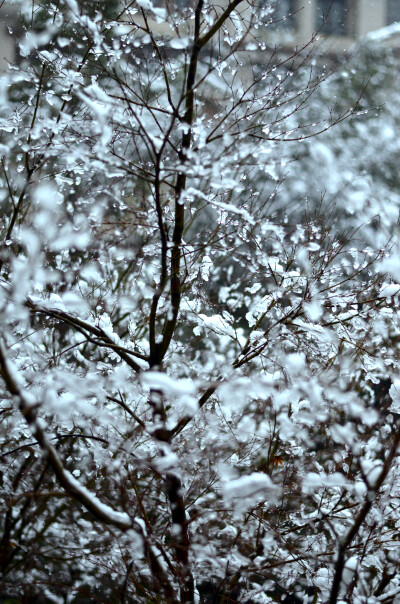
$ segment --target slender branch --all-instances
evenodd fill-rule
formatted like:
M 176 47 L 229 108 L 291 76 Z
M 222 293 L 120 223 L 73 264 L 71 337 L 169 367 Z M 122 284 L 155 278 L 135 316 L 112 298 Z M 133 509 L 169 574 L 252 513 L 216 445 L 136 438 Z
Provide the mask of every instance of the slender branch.
M 386 458 L 381 471 L 373 487 L 370 487 L 367 494 L 367 498 L 364 504 L 347 534 L 339 544 L 337 558 L 335 566 L 335 572 L 329 600 L 329 604 L 336 604 L 338 600 L 344 567 L 345 567 L 345 555 L 347 550 L 359 532 L 368 514 L 376 500 L 379 492 L 389 472 L 397 452 L 400 442 L 400 426 L 399 424 L 392 445 Z
M 28 170 L 26 182 L 19 196 L 17 203 L 14 208 L 7 231 L 5 236 L 4 243 L 5 243 L 10 239 L 16 222 L 21 211 L 27 189 L 30 182 L 31 172 Z M 0 271 L 2 270 L 4 262 L 4 258 L 0 258 Z
M 170 440 L 182 431 L 191 420 L 193 416 L 186 416 L 188 417 L 183 417 L 169 433 L 169 438 Z M 215 392 L 219 384 L 216 384 L 209 387 L 206 391 L 201 397 L 198 402 L 199 408 L 202 408 L 205 404 Z
M 133 351 L 114 343 L 108 335 L 101 329 L 91 324 L 65 312 L 66 311 L 48 309 L 40 307 L 33 302 L 28 298 L 26 305 L 32 312 L 45 315 L 69 324 L 83 334 L 91 342 L 99 346 L 110 348 L 116 352 L 134 371 L 138 373 L 142 371 L 142 367 L 131 358 L 131 355 L 141 359 L 147 361 L 148 357 L 137 352 Z M 88 332 L 98 339 L 90 338 L 87 332 Z
M 123 400 L 121 394 L 119 399 L 111 396 L 107 396 L 106 398 L 122 407 L 141 427 L 141 428 L 145 430 L 146 428 L 145 424 L 129 407 Z
M 17 401 L 20 410 L 41 448 L 46 454 L 49 462 L 60 484 L 70 496 L 80 503 L 100 521 L 125 531 L 132 527 L 132 522 L 128 514 L 116 511 L 109 506 L 103 503 L 66 470 L 56 450 L 47 438 L 37 415 L 37 401 L 33 404 L 31 398 L 27 396 L 19 385 L 14 371 L 6 357 L 6 352 L 3 344 L 0 340 L 0 373 L 10 393 Z

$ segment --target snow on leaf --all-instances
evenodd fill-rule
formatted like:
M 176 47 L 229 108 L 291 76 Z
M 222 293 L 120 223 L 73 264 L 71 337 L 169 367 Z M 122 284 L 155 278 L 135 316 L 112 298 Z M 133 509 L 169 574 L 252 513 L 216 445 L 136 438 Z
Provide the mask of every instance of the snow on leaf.
M 162 372 L 152 371 L 146 371 L 141 374 L 141 383 L 150 389 L 159 390 L 165 394 L 178 396 L 194 394 L 197 390 L 195 383 L 190 379 L 175 379 Z
M 400 284 L 394 283 L 383 283 L 380 290 L 380 296 L 386 297 L 388 299 L 392 297 L 392 296 L 399 295 L 400 291 Z
M 386 257 L 381 261 L 376 264 L 376 270 L 377 270 L 383 273 L 389 273 L 394 279 L 398 279 L 400 272 L 400 252 L 398 249 L 394 249 L 388 257 Z
M 347 480 L 345 476 L 339 472 L 335 472 L 331 474 L 327 474 L 320 472 L 322 473 L 309 473 L 304 477 L 302 485 L 303 493 L 306 494 L 313 494 L 315 490 L 322 488 L 332 488 L 336 487 L 349 489 L 350 491 L 353 487 L 351 482 Z
M 210 272 L 213 266 L 213 263 L 211 259 L 208 255 L 207 255 L 203 257 L 200 269 L 200 273 L 202 278 L 204 281 L 208 281 Z
M 317 322 L 321 317 L 323 315 L 323 311 L 322 306 L 319 301 L 315 300 L 311 302 L 307 303 L 303 303 L 303 308 L 307 317 L 313 322 Z
M 274 501 L 279 493 L 279 488 L 274 484 L 269 476 L 263 473 L 254 472 L 254 473 L 232 480 L 225 482 L 222 486 L 222 491 L 225 502 L 228 506 L 235 505 L 242 510 L 255 505 L 262 500 Z
M 256 293 L 261 289 L 262 285 L 259 283 L 255 283 L 254 285 L 249 288 L 246 288 L 246 292 L 247 290 L 250 294 L 254 294 Z
M 190 46 L 191 42 L 189 38 L 175 38 L 171 39 L 170 44 L 171 48 L 176 49 L 182 49 L 186 48 Z
M 185 192 L 185 195 L 192 195 L 197 196 L 205 200 L 210 204 L 220 208 L 226 211 L 243 216 L 250 224 L 254 224 L 254 220 L 250 213 L 244 208 L 236 207 L 235 205 L 217 200 L 214 196 L 207 196 L 201 191 L 192 187 L 188 187 Z M 238 183 L 230 182 L 226 184 L 227 188 L 234 186 Z M 215 184 L 216 187 L 220 186 L 220 184 Z
M 235 331 L 233 327 L 227 323 L 227 321 L 220 315 L 216 315 L 208 316 L 203 314 L 199 314 L 198 316 L 204 326 L 212 331 L 217 334 L 229 336 L 231 338 L 235 339 L 236 337 Z

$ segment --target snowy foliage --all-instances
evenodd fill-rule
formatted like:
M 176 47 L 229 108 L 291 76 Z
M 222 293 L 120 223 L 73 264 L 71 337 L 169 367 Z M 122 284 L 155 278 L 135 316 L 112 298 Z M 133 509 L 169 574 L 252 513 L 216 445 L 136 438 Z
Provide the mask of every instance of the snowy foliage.
M 400 602 L 399 541 L 400 470 L 397 455 L 400 438 L 399 313 L 400 249 L 396 240 L 398 119 L 390 104 L 378 114 L 358 115 L 380 103 L 379 90 L 392 84 L 390 52 L 371 76 L 372 91 L 360 96 L 367 78 L 352 71 L 332 75 L 309 64 L 307 46 L 289 57 L 267 48 L 273 2 L 260 12 L 257 3 L 235 0 L 222 6 L 200 0 L 196 4 L 67 0 L 10 0 L 4 4 L 17 20 L 18 58 L 0 78 L 1 232 L 0 263 L 1 499 L 4 512 L 0 527 L 1 598 L 16 602 L 83 603 L 89 601 L 146 603 L 211 602 Z M 376 52 L 376 40 L 358 50 L 362 58 Z M 389 145 L 381 165 L 373 163 L 383 143 Z

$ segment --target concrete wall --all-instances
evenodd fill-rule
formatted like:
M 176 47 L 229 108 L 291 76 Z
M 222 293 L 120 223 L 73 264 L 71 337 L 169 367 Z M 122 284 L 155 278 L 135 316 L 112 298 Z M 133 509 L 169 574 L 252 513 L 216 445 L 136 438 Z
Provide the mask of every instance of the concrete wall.
M 318 43 L 329 52 L 344 52 L 353 44 L 355 38 L 389 25 L 389 3 L 394 0 L 347 0 L 347 5 L 345 29 L 345 35 L 339 33 L 328 34 L 321 30 L 318 35 L 320 39 Z M 307 42 L 317 30 L 319 21 L 318 12 L 322 6 L 326 9 L 330 2 L 315 0 L 296 0 L 296 13 L 295 17 L 296 27 L 295 31 L 287 32 L 286 42 L 288 46 L 297 44 L 301 45 Z M 334 17 L 333 10 L 329 17 L 331 28 Z M 399 21 L 400 19 L 400 6 L 399 8 Z
M 359 36 L 378 29 L 389 24 L 387 18 L 389 13 L 388 8 L 388 4 L 390 0 L 347 0 L 347 28 L 349 36 Z M 297 0 L 297 28 L 299 38 L 303 39 L 310 36 L 310 32 L 316 31 L 317 25 L 317 20 L 318 0 Z

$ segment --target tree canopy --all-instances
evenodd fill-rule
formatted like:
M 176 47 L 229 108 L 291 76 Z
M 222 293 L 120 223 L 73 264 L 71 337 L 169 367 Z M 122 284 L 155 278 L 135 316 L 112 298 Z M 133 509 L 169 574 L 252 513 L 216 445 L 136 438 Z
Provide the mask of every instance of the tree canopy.
M 399 505 L 400 377 L 397 368 L 400 342 L 397 222 L 397 128 L 394 55 L 373 40 L 358 49 L 358 60 L 332 74 L 315 55 L 314 41 L 292 51 L 274 46 L 276 18 L 273 4 L 239 0 L 217 4 L 205 1 L 153 3 L 149 0 L 107 2 L 79 0 L 10 0 L 2 7 L 16 18 L 17 59 L 0 78 L 0 173 L 1 233 L 0 254 L 1 498 L 4 511 L 0 526 L 0 599 L 10 603 L 149 603 L 393 602 L 400 597 L 399 549 Z M 358 69 L 359 58 L 380 54 L 383 62 L 371 73 Z M 391 101 L 381 110 L 383 88 Z

